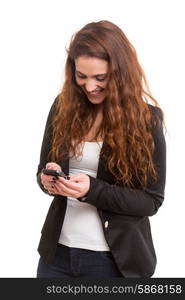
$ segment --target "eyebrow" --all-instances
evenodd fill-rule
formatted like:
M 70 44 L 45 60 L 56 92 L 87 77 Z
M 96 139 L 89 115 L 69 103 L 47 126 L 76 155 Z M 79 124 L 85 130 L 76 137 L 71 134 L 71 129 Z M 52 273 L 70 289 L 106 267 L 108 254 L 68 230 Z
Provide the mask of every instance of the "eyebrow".
M 102 74 L 98 74 L 91 76 L 94 77 L 101 76 L 105 76 L 109 73 L 100 73 Z M 87 75 L 83 73 L 78 70 L 75 71 L 77 72 L 84 76 L 88 76 Z

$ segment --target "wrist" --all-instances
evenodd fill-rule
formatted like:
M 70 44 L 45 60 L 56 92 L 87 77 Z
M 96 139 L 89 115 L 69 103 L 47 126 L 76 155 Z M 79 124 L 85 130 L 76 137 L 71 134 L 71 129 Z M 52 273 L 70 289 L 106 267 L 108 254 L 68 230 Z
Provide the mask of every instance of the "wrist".
M 76 199 L 82 202 L 85 202 L 88 195 L 88 192 L 82 196 L 81 196 Z

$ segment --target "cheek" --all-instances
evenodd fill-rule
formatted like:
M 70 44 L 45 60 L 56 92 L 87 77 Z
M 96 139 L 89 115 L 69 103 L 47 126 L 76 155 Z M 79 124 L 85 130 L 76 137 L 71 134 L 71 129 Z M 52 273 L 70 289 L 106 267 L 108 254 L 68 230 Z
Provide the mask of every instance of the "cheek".
M 82 86 L 83 84 L 83 80 L 81 80 L 77 77 L 75 75 L 75 80 L 77 85 Z
M 100 86 L 105 89 L 107 86 L 107 84 L 105 83 L 101 84 Z
M 104 82 L 99 85 L 99 86 L 105 89 L 107 88 L 108 84 L 108 82 Z

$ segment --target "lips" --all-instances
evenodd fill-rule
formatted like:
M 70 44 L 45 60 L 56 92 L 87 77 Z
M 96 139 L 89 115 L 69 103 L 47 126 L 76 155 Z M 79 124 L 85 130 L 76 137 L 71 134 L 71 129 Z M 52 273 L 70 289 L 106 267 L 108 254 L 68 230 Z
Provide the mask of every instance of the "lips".
M 90 96 L 99 96 L 101 94 L 104 89 L 103 89 L 89 93 L 86 93 Z

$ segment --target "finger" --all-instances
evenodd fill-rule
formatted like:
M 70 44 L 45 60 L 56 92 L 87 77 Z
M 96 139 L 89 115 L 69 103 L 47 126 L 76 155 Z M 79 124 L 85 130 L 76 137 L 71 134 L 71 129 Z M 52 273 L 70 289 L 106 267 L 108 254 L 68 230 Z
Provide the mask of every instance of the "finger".
M 57 194 L 58 192 L 55 186 L 54 185 L 50 185 L 52 186 L 49 186 L 47 190 L 48 190 L 49 194 Z
M 53 165 L 52 163 L 47 163 L 46 165 L 46 169 L 51 169 Z
M 57 194 L 55 191 L 51 190 L 48 191 L 49 194 L 54 196 L 55 195 Z
M 53 176 L 47 175 L 43 175 L 41 179 L 42 184 L 44 185 L 48 185 L 52 183 L 54 183 L 59 179 Z
M 61 182 L 57 182 L 56 184 L 56 188 L 59 193 L 65 196 L 68 196 L 75 197 L 75 196 L 78 191 L 79 194 L 79 190 L 77 190 L 71 189 L 67 187 L 63 184 Z
M 61 171 L 62 170 L 60 166 L 60 165 L 57 164 L 52 162 L 50 162 L 46 164 L 46 168 L 49 169 L 53 169 L 59 171 Z
M 50 182 L 51 182 L 51 178 L 54 176 L 46 175 L 42 173 L 40 178 L 41 178 L 42 185 L 43 184 Z
M 80 174 L 82 173 L 79 174 L 70 176 L 70 181 L 73 182 L 84 182 L 82 181 L 87 180 L 86 176 L 88 175 L 84 174 Z
M 67 193 L 63 191 L 65 190 L 61 189 L 61 186 L 55 185 L 54 194 L 56 195 L 60 195 L 70 197 L 68 196 L 74 197 L 70 194 L 68 193 L 70 192 Z
M 75 175 L 75 177 L 73 176 L 70 177 L 70 182 L 77 182 L 75 183 L 79 182 L 78 176 L 77 179 Z
M 58 183 L 60 183 L 67 188 L 74 191 L 74 190 L 78 192 L 79 192 L 79 183 L 65 179 L 64 178 L 59 176 Z
M 55 188 L 55 185 L 56 181 L 54 180 L 50 180 L 52 181 L 45 181 L 43 185 L 45 187 L 43 188 L 50 189 L 48 188 L 52 189 L 50 188 Z
M 50 186 L 46 185 L 45 184 L 44 188 L 49 191 L 49 190 L 53 190 L 54 188 L 54 186 L 48 185 Z

